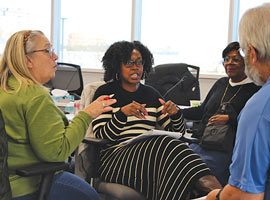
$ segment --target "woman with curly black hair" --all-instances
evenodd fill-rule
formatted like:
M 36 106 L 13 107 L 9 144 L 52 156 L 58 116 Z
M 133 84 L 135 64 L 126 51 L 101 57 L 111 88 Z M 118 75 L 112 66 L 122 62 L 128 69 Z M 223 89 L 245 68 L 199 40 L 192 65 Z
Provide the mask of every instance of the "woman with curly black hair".
M 166 136 L 155 136 L 140 140 L 134 143 L 126 145 L 120 144 L 122 142 L 137 136 L 151 129 L 155 128 L 157 123 L 165 130 L 170 131 L 179 132 L 179 136 L 185 132 L 184 118 L 181 112 L 173 102 L 169 101 L 165 102 L 159 93 L 152 87 L 141 84 L 141 79 L 146 76 L 152 70 L 152 66 L 154 61 L 153 56 L 146 46 L 137 41 L 131 42 L 122 41 L 112 44 L 106 52 L 102 60 L 105 71 L 104 79 L 107 83 L 99 87 L 96 92 L 94 98 L 95 99 L 102 95 L 109 95 L 114 94 L 113 98 L 118 100 L 113 106 L 113 110 L 103 114 L 93 121 L 93 129 L 95 137 L 100 138 L 105 138 L 111 141 L 109 145 L 101 151 L 101 166 L 99 170 L 100 177 L 107 182 L 123 184 L 133 188 L 141 193 L 148 199 L 156 199 L 160 200 L 175 199 L 185 199 L 196 181 L 200 178 L 211 173 L 208 168 L 199 157 L 184 143 L 179 140 Z
M 120 41 L 122 42 L 117 42 L 110 46 L 110 47 L 106 52 L 102 60 L 103 64 L 103 67 L 105 71 L 104 77 L 104 81 L 107 82 L 112 80 L 115 81 L 119 79 L 119 75 L 121 72 L 121 63 L 127 63 L 129 60 L 131 56 L 133 49 L 135 49 L 140 52 L 141 56 L 141 60 L 143 61 L 143 78 L 145 78 L 152 69 L 152 65 L 154 64 L 154 59 L 152 54 L 148 49 L 148 48 L 143 45 L 138 41 L 134 41 L 133 43 L 125 41 Z

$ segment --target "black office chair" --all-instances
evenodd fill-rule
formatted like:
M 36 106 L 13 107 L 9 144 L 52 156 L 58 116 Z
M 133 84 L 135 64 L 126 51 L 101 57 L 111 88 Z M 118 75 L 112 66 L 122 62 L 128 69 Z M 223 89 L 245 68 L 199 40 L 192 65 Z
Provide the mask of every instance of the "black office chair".
M 69 92 L 69 94 L 74 95 L 76 100 L 79 99 L 81 94 L 83 90 L 83 79 L 81 69 L 82 68 L 78 65 L 68 63 L 64 63 L 58 62 L 57 69 L 55 73 L 55 77 L 44 85 L 52 90 L 55 89 L 60 89 L 65 90 Z
M 41 176 L 41 182 L 39 188 L 37 200 L 46 200 L 48 199 L 52 181 L 54 176 L 55 172 L 61 170 L 65 170 L 69 167 L 68 163 L 63 162 L 55 163 L 43 162 L 45 163 L 40 163 L 25 167 L 16 170 L 16 174 L 26 177 L 33 176 Z M 11 192 L 9 180 L 8 167 L 7 159 L 8 157 L 8 142 L 4 121 L 3 119 L 1 109 L 0 112 L 0 186 L 1 184 L 0 191 L 0 199 L 3 200 L 10 200 L 11 198 Z
M 75 157 L 76 158 L 75 162 L 79 162 L 77 166 L 81 168 L 80 171 L 83 171 L 85 176 L 81 178 L 83 178 L 92 185 L 99 194 L 101 200 L 145 200 L 146 198 L 140 193 L 132 188 L 124 185 L 113 183 L 105 182 L 100 180 L 98 170 L 100 166 L 100 152 L 101 148 L 109 142 L 108 140 L 104 139 L 91 138 L 83 139 L 83 143 L 88 144 L 85 150 Z
M 179 105 L 190 106 L 190 100 L 200 100 L 199 76 L 200 67 L 190 65 L 183 63 L 173 63 L 171 64 L 164 64 L 156 66 L 146 79 L 145 84 L 153 87 L 158 90 L 163 97 L 167 100 L 171 100 L 175 103 Z

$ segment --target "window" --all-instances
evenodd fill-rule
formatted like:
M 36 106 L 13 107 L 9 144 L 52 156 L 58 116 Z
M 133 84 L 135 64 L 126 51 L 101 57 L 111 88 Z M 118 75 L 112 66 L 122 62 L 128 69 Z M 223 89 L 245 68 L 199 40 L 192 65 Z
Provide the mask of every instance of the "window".
M 0 30 L 0 57 L 3 52 L 6 42 L 11 35 L 16 32 L 20 30 L 42 30 L 47 37 L 50 38 L 51 24 L 51 2 L 42 0 L 27 0 L 27 2 L 19 0 L 2 0 L 0 6 L 0 23 L 1 21 Z
M 83 68 L 101 69 L 101 59 L 108 47 L 113 43 L 120 40 L 126 40 L 130 41 L 131 33 L 132 0 L 99 0 L 95 1 L 85 0 L 77 0 L 76 3 L 72 0 L 63 0 L 61 7 L 61 18 L 62 36 L 61 40 L 62 44 L 62 49 L 60 49 L 59 60 L 78 64 Z
M 255 1 L 240 1 L 240 8 L 239 12 L 240 16 L 239 20 L 240 20 L 245 11 L 249 9 L 250 8 L 262 5 L 264 3 L 269 3 L 269 1 L 263 0 L 257 0 Z
M 203 0 L 205 1 L 191 0 L 186 1 L 172 0 L 163 1 L 161 0 L 149 0 L 143 1 L 142 8 L 142 17 L 141 40 L 153 53 L 156 65 L 166 63 L 185 63 L 201 67 L 200 68 L 200 72 L 213 72 L 224 73 L 224 69 L 221 62 L 222 52 L 228 42 L 229 5 L 230 1 Z
M 234 32 L 235 32 L 235 38 L 236 36 L 237 40 L 239 40 L 238 29 L 240 21 L 243 15 L 248 9 L 258 6 L 262 5 L 264 3 L 270 3 L 264 0 L 248 1 L 246 1 L 234 0 L 240 3 L 237 6 L 237 10 L 235 10 L 236 15 L 235 15 L 237 19 L 235 20 L 235 24 L 236 24 Z
M 198 0 L 190 0 L 186 1 L 174 0 L 169 0 L 165 1 L 161 0 L 86 0 L 46 0 L 27 0 L 27 2 L 19 0 L 1 0 L 0 11 L 0 56 L 2 53 L 7 39 L 16 31 L 25 29 L 42 30 L 54 43 L 60 61 L 78 64 L 83 68 L 94 69 L 101 69 L 101 60 L 104 53 L 111 44 L 120 40 L 130 40 L 134 38 L 142 41 L 150 50 L 154 55 L 156 65 L 166 63 L 181 62 L 199 66 L 202 73 L 224 73 L 224 69 L 221 62 L 221 55 L 223 50 L 230 40 L 234 41 L 238 39 L 238 22 L 242 15 L 248 8 L 260 5 L 268 1 L 263 0 L 249 1 L 232 0 L 228 1 L 206 0 L 202 1 Z M 54 14 L 54 19 L 51 18 L 52 3 L 57 5 Z M 230 15 L 234 16 L 233 26 L 229 26 Z M 230 10 L 230 3 L 235 5 L 233 10 Z M 54 29 L 52 38 L 50 38 L 52 26 Z M 136 4 L 136 9 L 131 8 Z M 53 20 L 55 24 L 51 24 Z M 232 31 L 229 27 L 233 27 Z

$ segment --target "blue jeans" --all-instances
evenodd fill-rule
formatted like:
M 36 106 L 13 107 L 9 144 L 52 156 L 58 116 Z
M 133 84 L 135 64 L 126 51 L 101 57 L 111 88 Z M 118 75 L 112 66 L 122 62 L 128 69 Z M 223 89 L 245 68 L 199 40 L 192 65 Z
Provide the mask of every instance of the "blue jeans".
M 213 173 L 213 174 L 219 181 L 223 187 L 227 184 L 229 177 L 230 173 L 229 172 L 229 167 L 231 163 L 232 155 L 232 153 L 221 152 L 217 151 L 209 150 L 202 148 L 197 144 L 189 144 L 190 148 L 196 153 L 200 155 L 201 158 L 207 165 L 209 167 Z
M 63 172 L 56 175 L 55 175 L 50 192 L 50 200 L 75 200 L 73 199 L 80 200 L 99 200 L 99 197 L 96 191 L 85 181 L 79 177 L 71 173 L 67 172 Z M 33 200 L 35 196 L 35 194 L 31 194 L 23 196 L 14 198 L 11 200 Z

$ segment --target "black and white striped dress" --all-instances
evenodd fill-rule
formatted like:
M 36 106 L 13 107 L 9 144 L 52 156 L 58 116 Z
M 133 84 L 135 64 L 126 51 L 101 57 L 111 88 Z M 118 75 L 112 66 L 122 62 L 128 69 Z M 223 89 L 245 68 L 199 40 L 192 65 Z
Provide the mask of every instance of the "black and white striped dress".
M 140 192 L 149 199 L 163 200 L 174 199 L 185 199 L 192 186 L 200 177 L 211 174 L 210 170 L 194 152 L 184 143 L 179 140 L 166 136 L 156 136 L 141 140 L 129 145 L 121 145 L 120 143 L 156 127 L 157 122 L 163 129 L 182 133 L 186 130 L 183 121 L 183 117 L 180 111 L 175 115 L 170 117 L 161 113 L 162 106 L 158 99 L 160 95 L 155 89 L 141 84 L 136 92 L 127 92 L 116 82 L 111 82 L 101 86 L 96 92 L 94 99 L 101 95 L 107 95 L 114 94 L 113 98 L 117 99 L 117 103 L 113 105 L 114 109 L 110 112 L 104 113 L 97 118 L 93 122 L 94 135 L 98 138 L 104 138 L 108 139 L 112 142 L 107 148 L 102 150 L 101 157 L 100 177 L 108 182 L 123 184 L 133 188 Z M 126 117 L 119 108 L 132 102 L 135 101 L 142 104 L 146 104 L 145 108 L 148 112 L 149 116 L 144 119 L 139 119 L 135 117 Z

